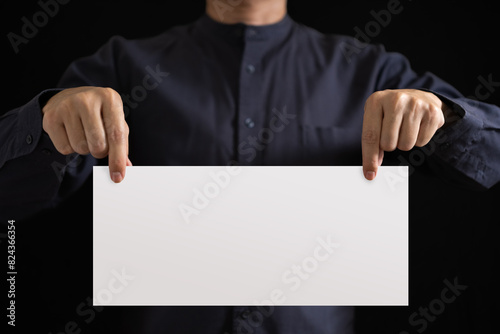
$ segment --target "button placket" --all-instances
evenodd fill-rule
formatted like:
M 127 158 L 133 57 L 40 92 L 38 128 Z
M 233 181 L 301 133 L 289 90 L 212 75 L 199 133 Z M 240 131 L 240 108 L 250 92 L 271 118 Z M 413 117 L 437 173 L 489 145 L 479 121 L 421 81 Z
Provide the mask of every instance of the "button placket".
M 258 152 L 253 146 L 253 139 L 258 132 L 261 117 L 258 113 L 260 90 L 259 80 L 261 80 L 258 66 L 260 57 L 259 54 L 261 49 L 258 44 L 258 32 L 252 28 L 246 27 L 243 32 L 244 46 L 240 68 L 238 110 L 238 136 L 236 145 L 237 149 L 236 156 L 237 161 L 243 165 L 259 165 L 261 157 L 257 154 Z
M 233 308 L 233 333 L 242 333 L 249 325 L 246 320 L 250 317 L 251 313 L 251 312 L 248 307 L 240 306 L 236 306 L 234 307 Z

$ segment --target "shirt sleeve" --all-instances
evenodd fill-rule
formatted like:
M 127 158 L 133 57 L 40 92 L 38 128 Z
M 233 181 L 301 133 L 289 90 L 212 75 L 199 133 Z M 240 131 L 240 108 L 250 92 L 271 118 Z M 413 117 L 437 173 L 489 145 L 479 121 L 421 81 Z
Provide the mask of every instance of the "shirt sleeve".
M 56 150 L 48 134 L 43 131 L 42 124 L 42 109 L 48 99 L 55 94 L 66 88 L 82 86 L 99 86 L 117 88 L 116 65 L 116 59 L 117 51 L 123 43 L 124 39 L 120 37 L 114 37 L 93 55 L 77 60 L 71 64 L 62 77 L 58 85 L 59 88 L 44 90 L 25 105 L 9 111 L 0 117 L 0 219 L 20 219 L 28 217 L 46 208 L 54 207 L 62 200 L 81 186 L 91 173 L 92 166 L 96 164 L 96 159 L 89 155 L 84 156 L 75 154 L 63 155 Z
M 428 165 L 446 179 L 456 183 L 457 182 L 469 188 L 481 189 L 488 189 L 500 181 L 500 107 L 479 101 L 473 97 L 465 97 L 449 84 L 429 72 L 419 76 L 412 70 L 407 59 L 399 53 L 388 53 L 380 47 L 379 52 L 379 77 L 377 90 L 410 88 L 428 91 L 436 95 L 454 111 L 455 119 L 451 124 L 437 131 L 433 139 L 422 151 L 426 154 Z

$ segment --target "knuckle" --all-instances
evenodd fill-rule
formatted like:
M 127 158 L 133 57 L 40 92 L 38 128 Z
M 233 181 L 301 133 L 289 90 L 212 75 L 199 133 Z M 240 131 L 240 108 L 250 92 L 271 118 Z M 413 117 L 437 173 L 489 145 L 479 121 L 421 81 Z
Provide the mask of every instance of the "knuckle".
M 114 142 L 122 142 L 126 140 L 128 135 L 129 129 L 128 131 L 128 126 L 121 124 L 120 125 L 116 125 L 112 126 L 108 129 L 107 134 L 109 141 Z
M 414 113 L 418 113 L 426 109 L 426 103 L 420 99 L 416 98 L 417 97 L 412 97 L 409 101 L 411 108 L 410 110 Z
M 57 107 L 57 111 L 58 115 L 62 118 L 66 115 L 70 113 L 75 109 L 75 105 L 79 105 L 81 103 L 80 101 L 80 97 L 79 97 L 75 95 L 75 96 L 67 98 L 63 100 L 59 103 Z
M 429 141 L 430 140 L 422 139 L 418 139 L 415 145 L 417 147 L 422 147 L 426 145 Z
M 410 151 L 413 147 L 413 145 L 406 141 L 402 141 L 398 143 L 397 148 L 402 151 Z
M 89 148 L 91 154 L 96 158 L 100 159 L 105 157 L 108 153 L 108 148 L 106 142 L 102 140 L 95 140 L 90 143 Z
M 405 91 L 399 90 L 395 90 L 394 89 L 393 94 L 394 99 L 398 100 L 402 99 L 406 99 L 408 95 Z
M 382 150 L 390 152 L 395 150 L 396 148 L 396 144 L 393 140 L 385 138 L 382 138 L 380 141 L 380 147 Z
M 47 102 L 42 108 L 42 113 L 44 116 L 45 117 L 47 115 L 52 113 L 54 108 L 53 107 L 53 103 L 51 103 Z
M 444 115 L 442 111 L 439 107 L 433 105 L 429 107 L 429 117 L 431 121 L 441 125 L 444 124 Z
M 378 133 L 372 130 L 367 130 L 362 133 L 362 139 L 361 137 L 362 142 L 366 144 L 371 145 L 377 144 L 379 140 L 378 135 Z
M 125 135 L 127 138 L 129 134 L 129 130 L 130 131 L 127 123 L 125 122 L 123 122 L 123 130 L 125 134 Z
M 91 143 L 90 147 L 93 154 L 102 155 L 107 153 L 107 146 L 104 140 L 96 140 Z
M 108 154 L 107 150 L 106 152 L 96 152 L 91 150 L 90 153 L 93 157 L 97 159 L 101 159 L 105 158 Z
M 115 104 L 116 104 L 120 101 L 121 103 L 121 98 L 119 94 L 113 89 L 109 87 L 102 87 L 104 88 L 100 88 L 100 91 L 101 95 L 105 101 L 107 101 L 114 105 Z
M 387 90 L 380 90 L 373 93 L 372 96 L 376 99 L 380 99 L 387 95 L 389 92 L 390 94 L 390 90 L 385 89 Z
M 102 87 L 98 89 L 102 92 L 102 94 L 105 96 L 110 97 L 114 97 L 117 93 L 113 88 L 107 87 Z
M 91 146 L 99 147 L 104 146 L 105 146 L 106 142 L 105 141 L 105 134 L 102 128 L 98 127 L 91 127 L 93 128 L 88 128 L 85 130 L 88 141 Z
M 72 148 L 71 146 L 67 145 L 55 145 L 58 152 L 59 152 L 64 155 L 68 155 L 75 152 Z
M 64 101 L 66 101 L 71 103 L 75 103 L 79 105 L 84 105 L 88 103 L 88 101 L 92 99 L 92 95 L 90 91 L 86 90 L 87 91 L 82 91 L 77 93 L 73 95 Z
M 88 147 L 87 149 L 81 148 L 75 151 L 75 152 L 81 155 L 88 155 L 90 153 Z
M 89 149 L 91 154 L 92 152 L 92 155 L 98 157 L 95 155 L 102 156 L 106 156 L 107 151 L 108 147 L 107 148 L 106 142 L 100 139 L 95 139 L 90 141 L 89 142 Z
M 403 104 L 407 104 L 411 103 L 416 100 L 415 97 L 406 91 L 402 90 L 396 90 L 392 91 L 392 97 L 394 101 L 395 102 Z
M 385 93 L 384 91 L 377 91 L 373 93 L 372 93 L 367 99 L 365 103 L 365 111 L 371 107 L 373 107 L 377 104 L 378 104 L 382 97 Z
M 426 107 L 427 111 L 424 115 L 421 120 L 421 126 L 426 127 L 434 127 L 439 128 L 443 125 L 445 121 L 444 116 L 440 108 L 439 108 L 435 106 L 431 105 Z
M 438 129 L 444 126 L 446 122 L 444 117 L 442 118 L 438 121 L 437 122 L 437 129 Z
M 407 99 L 405 103 L 406 108 L 404 108 L 404 109 L 406 113 L 405 117 L 409 117 L 409 119 L 414 120 L 415 120 L 422 116 L 423 105 L 422 101 L 421 101 L 414 97 L 410 97 L 412 98 Z
M 91 108 L 92 99 L 91 95 L 87 92 L 80 92 L 66 99 L 60 103 L 61 111 L 66 114 L 75 112 L 84 114 L 90 110 Z
M 399 90 L 396 90 L 392 91 L 392 97 L 394 104 L 398 104 L 405 105 L 411 102 L 412 98 L 406 91 Z
M 89 154 L 89 148 L 87 142 L 84 140 L 82 140 L 77 143 L 75 148 L 74 149 L 75 152 L 79 154 L 84 155 Z
M 46 113 L 43 118 L 43 120 L 42 125 L 44 130 L 48 133 L 52 132 L 56 127 L 58 123 L 58 121 L 57 119 L 53 113 Z

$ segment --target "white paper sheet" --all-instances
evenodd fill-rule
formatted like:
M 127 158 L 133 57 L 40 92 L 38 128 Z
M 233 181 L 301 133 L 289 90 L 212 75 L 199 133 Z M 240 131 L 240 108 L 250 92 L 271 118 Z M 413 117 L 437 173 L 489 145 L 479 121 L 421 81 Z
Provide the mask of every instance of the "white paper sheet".
M 408 180 L 406 167 L 381 167 L 375 181 L 364 180 L 360 167 L 223 167 L 128 167 L 124 181 L 119 184 L 111 183 L 108 167 L 94 167 L 94 198 L 93 283 L 94 305 L 408 305 Z

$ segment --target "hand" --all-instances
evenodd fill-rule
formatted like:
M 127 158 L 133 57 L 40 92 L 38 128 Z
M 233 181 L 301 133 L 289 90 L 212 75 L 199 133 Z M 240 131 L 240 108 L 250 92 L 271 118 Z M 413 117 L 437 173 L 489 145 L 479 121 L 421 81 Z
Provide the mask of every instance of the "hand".
M 445 124 L 444 110 L 448 109 L 437 96 L 431 93 L 412 89 L 401 89 L 399 90 L 386 90 L 373 93 L 367 100 L 365 104 L 365 110 L 363 122 L 362 141 L 363 172 L 366 179 L 373 180 L 377 173 L 378 167 L 382 164 L 384 151 L 392 151 L 397 148 L 404 151 L 410 151 L 414 146 L 421 147 L 429 142 L 437 130 Z
M 83 155 L 90 154 L 96 158 L 103 158 L 109 155 L 109 166 L 111 179 L 116 183 L 121 182 L 125 175 L 125 167 L 132 165 L 128 157 L 128 139 L 129 129 L 124 117 L 123 106 L 120 95 L 111 88 L 89 87 L 77 87 L 63 90 L 50 98 L 42 109 L 43 117 L 43 129 L 50 137 L 55 147 L 60 153 L 65 155 L 75 152 Z

